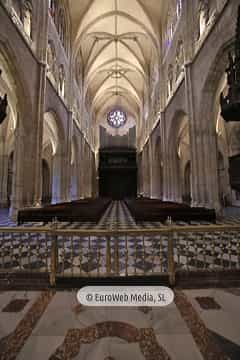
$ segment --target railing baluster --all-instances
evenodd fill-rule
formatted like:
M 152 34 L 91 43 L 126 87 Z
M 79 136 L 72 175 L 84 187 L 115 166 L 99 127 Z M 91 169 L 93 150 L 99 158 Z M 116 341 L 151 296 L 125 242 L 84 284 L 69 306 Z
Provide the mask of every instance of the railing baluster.
M 228 267 L 230 270 L 232 266 L 231 265 L 232 256 L 231 251 L 232 251 L 231 247 L 232 249 L 231 236 L 231 232 L 228 236 L 228 242 L 227 246 L 228 252 L 227 250 L 228 254 L 228 259 L 229 265 L 228 263 Z
M 14 253 L 13 238 L 13 234 L 11 234 L 10 247 L 10 261 L 12 265 L 13 268 L 14 266 Z
M 47 273 L 49 269 L 48 265 L 49 257 L 48 252 L 49 254 L 48 247 L 48 236 L 49 236 L 46 232 L 45 235 L 45 257 L 44 255 L 45 261 L 45 268 Z
M 81 277 L 82 274 L 82 267 L 83 255 L 83 251 L 81 238 L 80 236 L 78 240 L 79 244 L 79 273 Z
M 143 274 L 146 274 L 146 266 L 145 261 L 146 257 L 145 248 L 145 237 L 143 234 L 143 239 L 142 243 L 143 249 Z
M 30 270 L 31 256 L 31 251 L 30 240 L 31 234 L 32 233 L 28 234 L 27 243 L 27 255 L 28 263 L 28 267 Z
M 70 252 L 71 266 L 71 274 L 73 277 L 74 271 L 74 251 L 73 240 L 73 236 L 70 236 L 70 248 L 71 254 Z
M 19 253 L 18 257 L 19 261 L 18 259 L 19 266 L 19 269 L 22 270 L 22 255 L 23 245 L 22 234 L 20 234 L 20 242 L 18 248 Z
M 114 238 L 114 269 L 115 275 L 119 275 L 119 255 L 118 242 L 118 238 L 116 235 Z
M 237 262 L 236 266 L 239 270 L 240 266 L 240 241 L 239 234 L 236 235 L 238 235 L 237 238 L 236 250 L 237 256 Z
M 163 248 L 162 239 L 160 235 L 159 248 L 159 258 L 160 272 L 163 272 Z
M 111 273 L 111 237 L 108 235 L 107 234 L 106 241 L 106 271 L 107 275 L 110 275 Z
M 97 257 L 97 275 L 99 278 L 100 274 L 101 258 L 100 243 L 101 242 L 97 240 L 99 240 L 96 236 L 96 241 Z
M 220 243 L 219 245 L 220 251 L 220 267 L 223 267 L 223 261 L 224 249 L 223 238 L 224 234 L 220 237 L 220 241 L 219 239 Z
M 152 273 L 154 273 L 155 267 L 154 260 L 155 262 L 155 249 L 154 244 L 155 246 L 154 241 L 155 240 L 156 240 L 154 236 L 152 238 Z
M 168 266 L 169 282 L 171 286 L 174 286 L 175 284 L 175 272 L 174 255 L 174 234 L 172 230 L 170 229 L 168 233 Z
M 56 284 L 56 276 L 58 265 L 58 240 L 56 232 L 56 228 L 57 226 L 56 222 L 53 222 L 52 227 L 52 237 L 51 256 L 51 265 L 50 282 L 51 286 L 55 286 Z
M 194 266 L 197 270 L 198 264 L 198 248 L 199 240 L 199 236 L 197 233 L 196 239 L 194 243 Z
M 2 237 L 2 255 L 1 253 L 2 261 L 2 267 L 4 270 L 5 266 L 5 236 L 3 232 Z
M 206 261 L 206 246 L 207 248 L 206 242 L 206 238 L 207 237 L 203 236 L 203 246 L 202 244 L 203 250 L 203 266 L 205 270 L 207 266 Z
M 212 262 L 211 266 L 213 270 L 215 267 L 215 247 L 216 245 L 215 236 L 213 233 L 213 238 L 211 244 L 210 243 L 211 251 Z
M 128 238 L 126 234 L 125 239 L 125 276 L 128 276 Z
M 134 241 L 134 248 L 135 248 L 134 252 L 135 250 L 134 255 L 134 273 L 136 276 L 137 272 L 137 253 L 138 249 L 137 244 L 138 243 L 137 240 L 137 236 L 135 236 Z
M 39 238 L 39 234 L 37 234 L 37 238 L 36 251 L 36 255 L 37 261 L 41 262 L 39 261 L 41 261 L 40 256 L 40 245 L 41 243 Z
M 189 248 L 190 250 L 189 241 L 189 235 L 190 234 L 186 233 L 186 244 L 185 248 L 186 252 L 186 262 L 185 266 L 186 264 L 186 269 L 189 270 L 189 255 L 190 253 Z
M 92 264 L 92 260 L 91 245 L 91 238 L 92 237 L 88 236 L 88 248 L 87 257 L 88 261 L 87 266 L 87 272 L 88 276 L 90 276 Z

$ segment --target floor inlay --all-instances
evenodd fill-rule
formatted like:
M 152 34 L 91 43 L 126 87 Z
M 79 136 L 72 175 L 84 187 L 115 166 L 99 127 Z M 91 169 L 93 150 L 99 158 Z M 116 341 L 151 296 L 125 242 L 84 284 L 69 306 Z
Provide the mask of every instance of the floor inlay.
M 41 294 L 17 326 L 15 330 L 11 333 L 5 337 L 0 340 L 0 360 L 14 360 L 17 356 L 21 350 L 27 340 L 31 334 L 38 321 L 39 321 L 45 310 L 51 301 L 55 293 L 54 291 L 46 291 Z
M 214 338 L 211 333 L 205 325 L 201 319 L 191 303 L 187 298 L 187 297 L 183 292 L 179 290 L 175 290 L 175 303 L 180 312 L 181 315 L 185 321 L 190 330 L 193 337 L 200 351 L 203 356 L 204 360 L 229 360 L 229 358 L 214 340 Z
M 72 359 L 78 355 L 82 344 L 90 344 L 100 339 L 108 337 L 117 337 L 129 343 L 138 343 L 141 351 L 146 360 L 171 360 L 167 352 L 158 344 L 153 328 L 142 329 L 138 329 L 131 325 L 126 323 L 116 322 L 103 322 L 87 328 L 81 329 L 71 329 L 68 331 L 63 343 L 48 360 L 68 360 Z
M 2 310 L 2 312 L 7 312 L 14 313 L 21 312 L 29 301 L 28 299 L 15 299 L 9 302 Z
M 214 332 L 213 331 L 211 332 L 215 340 L 219 345 L 222 349 L 223 348 L 226 353 L 227 354 L 228 354 L 230 359 L 233 360 L 239 360 L 240 358 L 240 346 L 237 344 Z
M 195 299 L 199 304 L 202 309 L 207 310 L 220 310 L 221 308 L 221 306 L 217 303 L 215 299 L 211 297 L 196 297 Z

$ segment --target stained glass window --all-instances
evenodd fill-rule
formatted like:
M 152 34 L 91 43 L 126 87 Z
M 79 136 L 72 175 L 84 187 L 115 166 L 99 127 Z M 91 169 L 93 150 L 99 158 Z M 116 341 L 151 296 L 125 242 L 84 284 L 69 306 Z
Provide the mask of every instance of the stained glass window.
M 107 116 L 107 120 L 110 126 L 115 127 L 113 128 L 118 128 L 122 126 L 126 123 L 127 117 L 125 112 L 120 109 L 114 109 L 110 111 Z

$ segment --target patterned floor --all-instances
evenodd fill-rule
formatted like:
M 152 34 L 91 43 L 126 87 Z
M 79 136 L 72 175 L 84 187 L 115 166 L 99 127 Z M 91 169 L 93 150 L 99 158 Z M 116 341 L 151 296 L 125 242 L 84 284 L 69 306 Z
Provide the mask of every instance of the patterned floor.
M 189 270 L 230 268 L 235 269 L 240 267 L 240 236 L 237 232 L 221 233 L 180 233 L 174 240 L 174 258 L 177 269 L 185 269 Z M 118 268 L 120 275 L 129 274 L 137 274 L 162 273 L 167 271 L 168 238 L 164 235 L 157 236 L 120 236 L 110 239 L 111 257 L 111 266 L 112 272 L 117 269 L 114 260 L 117 248 L 119 257 Z M 5 235 L 0 233 L 0 269 L 16 269 L 48 271 L 50 268 L 51 238 L 44 234 L 21 234 L 17 233 Z M 83 237 L 71 236 L 71 237 L 58 237 L 59 255 L 59 272 L 66 274 L 74 274 L 93 275 L 106 273 L 106 238 L 93 236 Z M 98 224 L 88 223 L 57 223 L 58 229 L 93 229 L 97 230 L 106 229 L 142 229 L 166 227 L 166 224 L 145 222 L 147 223 L 136 224 L 125 204 L 121 202 L 113 202 L 106 211 Z M 0 217 L 1 217 L 0 226 L 17 226 L 8 219 L 6 211 L 1 210 Z M 217 222 L 221 224 L 240 224 L 240 217 L 229 217 Z M 23 226 L 30 227 L 40 224 L 28 223 Z M 183 222 L 177 222 L 176 225 L 188 225 Z M 201 223 L 191 222 L 196 225 Z
M 77 302 L 76 291 L 52 292 L 20 292 L 13 291 L 0 293 L 0 360 L 16 360 L 116 360 L 122 359 L 129 360 L 211 360 L 240 360 L 240 331 L 239 318 L 240 304 L 239 300 L 240 289 L 211 289 L 175 290 L 174 302 L 167 307 L 97 308 L 82 306 Z

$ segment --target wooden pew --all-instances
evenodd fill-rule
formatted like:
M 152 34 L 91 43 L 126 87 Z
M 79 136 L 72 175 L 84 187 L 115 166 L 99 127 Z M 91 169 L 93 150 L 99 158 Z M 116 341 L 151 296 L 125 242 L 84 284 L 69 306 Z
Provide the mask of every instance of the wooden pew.
M 174 221 L 183 221 L 187 222 L 194 221 L 201 221 L 216 222 L 216 215 L 215 210 L 211 209 L 200 208 L 192 207 L 186 204 L 180 204 L 172 202 L 164 202 L 160 200 L 154 199 L 144 199 L 140 198 L 135 200 L 124 200 L 136 222 L 137 221 L 158 221 L 165 222 L 169 216 Z
M 83 222 L 85 221 L 98 222 L 112 200 L 107 199 L 81 199 L 76 201 L 51 205 L 39 208 L 31 208 L 23 209 L 19 210 L 18 215 L 18 224 L 25 222 L 42 222 L 46 223 L 51 222 L 56 218 L 58 221 L 69 222 Z

